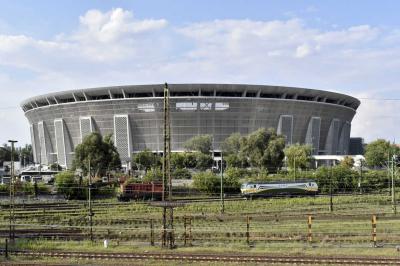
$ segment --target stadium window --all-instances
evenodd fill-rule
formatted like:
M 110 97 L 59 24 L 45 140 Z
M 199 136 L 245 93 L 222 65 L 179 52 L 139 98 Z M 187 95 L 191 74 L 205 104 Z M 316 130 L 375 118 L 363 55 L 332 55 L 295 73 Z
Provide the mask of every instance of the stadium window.
M 65 98 L 63 99 L 58 99 L 58 102 L 61 103 L 66 103 L 75 102 L 74 98 Z
M 200 110 L 212 110 L 212 103 L 202 102 L 204 103 L 200 103 Z
M 124 98 L 123 94 L 117 93 L 118 94 L 113 94 L 113 98 L 117 98 L 115 99 L 119 98 L 117 99 L 121 98 Z
M 328 99 L 330 98 L 326 99 L 326 103 L 336 104 L 338 102 L 336 100 L 332 99 Z
M 150 92 L 145 92 L 141 93 L 128 93 L 127 96 L 129 98 L 140 98 L 151 97 L 154 95 Z
M 255 92 L 247 92 L 246 95 L 246 97 L 256 97 L 257 95 L 257 93 Z
M 225 91 L 217 91 L 216 94 L 217 97 L 240 97 L 242 96 L 242 92 Z
M 201 91 L 201 96 L 214 96 L 214 91 Z
M 95 95 L 90 97 L 92 98 L 90 99 L 95 100 L 99 100 L 110 99 L 110 96 L 108 95 Z
M 219 102 L 215 103 L 215 110 L 217 111 L 221 111 L 229 109 L 229 103 L 222 102 Z
M 297 98 L 297 100 L 309 101 L 313 101 L 314 99 L 314 97 L 309 96 L 299 95 Z
M 197 110 L 197 103 L 195 102 L 177 102 L 176 105 L 176 109 L 182 111 L 193 111 Z
M 153 103 L 145 103 L 143 104 L 138 104 L 137 107 L 139 111 L 146 112 L 153 112 L 155 111 L 155 107 Z
M 175 91 L 171 91 L 170 94 L 171 97 L 181 97 L 194 96 L 198 96 L 198 91 L 181 91 L 183 92 Z
M 281 95 L 279 94 L 263 93 L 261 93 L 260 96 L 260 98 L 281 98 Z

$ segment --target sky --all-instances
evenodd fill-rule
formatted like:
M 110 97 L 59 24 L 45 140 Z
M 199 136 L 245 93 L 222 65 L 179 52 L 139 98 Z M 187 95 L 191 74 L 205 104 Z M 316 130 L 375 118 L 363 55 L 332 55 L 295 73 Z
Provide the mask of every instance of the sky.
M 18 139 L 20 146 L 30 142 L 29 125 L 20 107 L 20 102 L 29 97 L 56 91 L 103 86 L 164 83 L 242 83 L 301 87 L 339 92 L 360 98 L 361 104 L 352 123 L 352 137 L 364 137 L 366 143 L 379 138 L 396 141 L 400 127 L 400 22 L 398 14 L 400 1 L 336 0 L 315 1 L 219 0 L 195 0 L 91 1 L 0 0 L 0 145 L 10 139 Z

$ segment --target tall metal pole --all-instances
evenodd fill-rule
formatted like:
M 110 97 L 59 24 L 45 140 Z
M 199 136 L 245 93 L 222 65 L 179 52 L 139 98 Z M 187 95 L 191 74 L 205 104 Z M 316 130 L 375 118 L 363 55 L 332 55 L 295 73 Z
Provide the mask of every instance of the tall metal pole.
M 220 202 L 221 200 L 220 205 L 221 203 L 220 210 L 221 214 L 225 213 L 224 212 L 224 202 L 223 185 L 223 152 L 221 149 L 221 167 L 220 172 L 221 170 L 220 187 Z
M 392 192 L 392 211 L 395 215 L 397 212 L 396 207 L 395 190 L 395 182 L 394 178 L 395 172 L 394 161 L 395 155 L 392 155 L 392 159 L 391 164 L 392 162 L 391 169 L 391 174 Z
M 363 171 L 363 161 L 364 160 L 360 159 L 360 172 L 358 185 L 359 187 L 359 193 L 362 194 L 362 186 L 361 186 Z
M 296 154 L 294 157 L 294 182 L 296 179 Z
M 165 191 L 168 186 L 168 194 L 167 199 L 170 204 L 172 200 L 172 188 L 171 167 L 170 163 L 171 155 L 171 137 L 170 120 L 169 97 L 169 90 L 168 85 L 169 84 L 165 83 L 164 92 L 164 138 L 163 171 L 163 190 L 162 197 L 163 203 L 166 198 Z M 162 246 L 169 246 L 169 248 L 174 248 L 173 215 L 173 207 L 169 204 L 167 208 L 166 204 L 163 210 L 163 229 Z M 169 220 L 167 225 L 167 215 Z
M 14 222 L 15 216 L 14 214 L 15 186 L 14 174 L 15 176 L 14 169 L 15 171 L 14 162 L 14 144 L 18 141 L 12 140 L 7 141 L 11 143 L 11 159 L 10 178 L 10 182 L 9 187 L 10 193 L 9 214 L 9 237 L 11 242 L 14 242 L 14 236 L 15 238 L 14 231 Z
M 330 212 L 333 212 L 333 197 L 332 182 L 333 175 L 332 172 L 332 163 L 331 161 L 330 168 L 330 204 L 329 208 Z
M 89 214 L 88 212 L 89 218 L 90 236 L 90 240 L 93 241 L 93 222 L 92 218 L 93 216 L 91 200 L 91 189 L 92 185 L 91 180 L 91 162 L 90 157 L 89 155 L 88 170 L 88 204 Z

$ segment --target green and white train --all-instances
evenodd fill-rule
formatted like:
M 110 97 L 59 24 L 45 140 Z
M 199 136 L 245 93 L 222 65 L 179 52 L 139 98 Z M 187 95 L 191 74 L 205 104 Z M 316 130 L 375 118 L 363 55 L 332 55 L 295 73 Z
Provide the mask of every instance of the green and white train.
M 274 196 L 279 195 L 316 195 L 318 192 L 318 186 L 316 182 L 312 180 L 299 180 L 297 181 L 286 181 L 264 182 L 253 182 L 243 183 L 241 187 L 241 191 L 242 195 L 248 198 L 251 197 Z

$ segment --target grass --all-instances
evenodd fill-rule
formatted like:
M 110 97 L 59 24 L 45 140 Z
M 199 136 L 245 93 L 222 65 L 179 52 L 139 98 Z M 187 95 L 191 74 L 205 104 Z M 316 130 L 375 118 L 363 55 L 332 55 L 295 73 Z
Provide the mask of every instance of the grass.
M 225 215 L 220 214 L 220 202 L 194 203 L 174 209 L 174 221 L 176 242 L 179 248 L 173 252 L 238 252 L 284 254 L 333 255 L 398 256 L 394 246 L 400 242 L 400 225 L 398 216 L 392 214 L 390 199 L 387 195 L 348 195 L 333 198 L 334 212 L 329 212 L 329 197 L 272 198 L 242 201 L 225 201 Z M 54 249 L 71 251 L 146 252 L 152 251 L 167 252 L 159 247 L 161 235 L 161 208 L 153 207 L 141 202 L 119 203 L 115 201 L 106 200 L 94 202 L 94 233 L 96 240 L 94 244 L 89 241 L 70 241 L 57 239 L 49 240 L 44 239 L 32 240 L 19 239 L 16 243 L 17 248 L 40 250 Z M 71 201 L 70 208 L 22 209 L 16 210 L 16 229 L 33 228 L 48 230 L 52 228 L 67 229 L 77 229 L 86 234 L 88 230 L 87 212 L 84 202 Z M 191 230 L 194 248 L 183 247 L 184 229 L 184 216 L 192 216 Z M 377 234 L 378 244 L 385 245 L 381 248 L 371 248 L 371 217 L 374 213 L 378 215 Z M 307 241 L 308 226 L 307 222 L 308 215 L 312 215 L 314 219 L 312 225 L 313 241 L 310 245 Z M 3 208 L 0 217 L 0 223 L 6 231 L 8 221 L 8 210 Z M 154 223 L 155 247 L 150 246 L 150 218 Z M 246 236 L 247 226 L 247 216 L 251 217 L 249 230 L 252 249 L 248 245 Z M 105 249 L 101 246 L 104 238 L 110 239 L 110 247 Z

